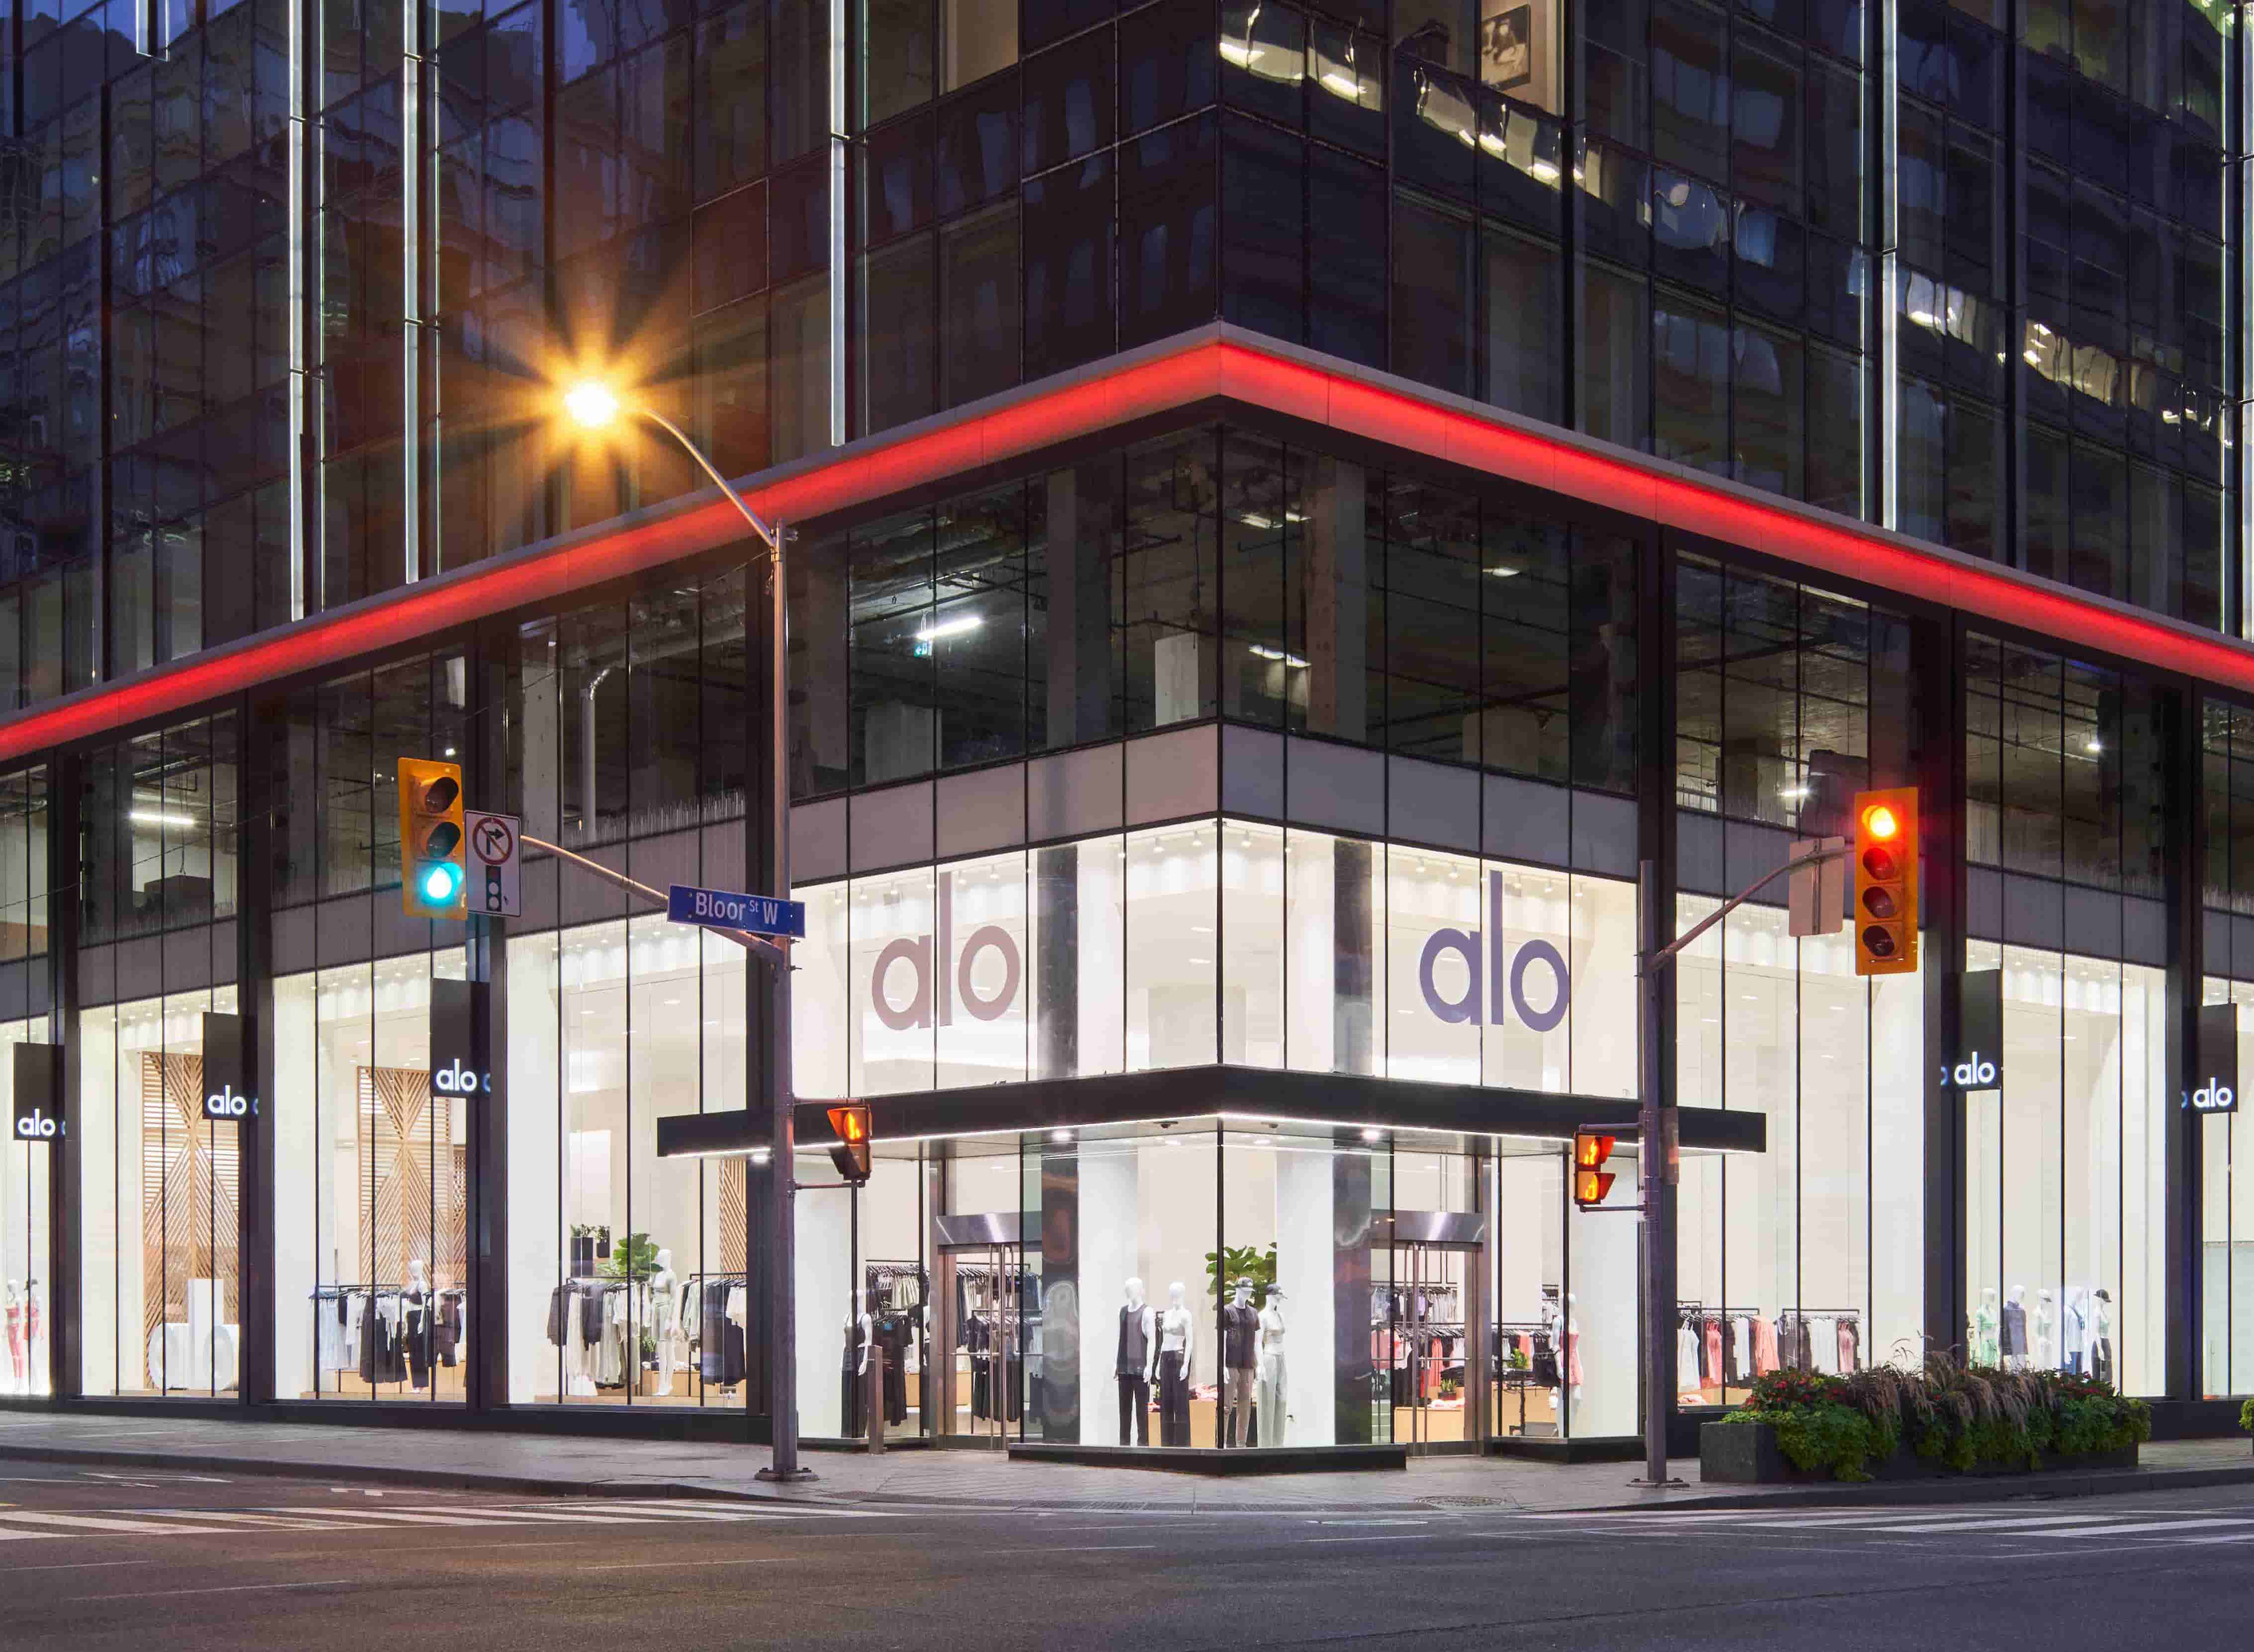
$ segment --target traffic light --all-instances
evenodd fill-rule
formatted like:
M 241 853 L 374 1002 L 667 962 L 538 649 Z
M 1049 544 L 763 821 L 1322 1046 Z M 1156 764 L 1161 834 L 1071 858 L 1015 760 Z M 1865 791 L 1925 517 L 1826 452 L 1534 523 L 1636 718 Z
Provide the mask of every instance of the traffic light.
M 1918 793 L 1914 787 L 1857 794 L 1854 809 L 1854 926 L 1857 973 L 1865 976 L 1914 972 L 1918 962 Z
M 466 848 L 460 766 L 452 763 L 402 758 L 397 761 L 398 804 L 403 908 L 411 918 L 459 919 L 467 917 Z
M 837 1140 L 830 1152 L 843 1180 L 854 1186 L 865 1185 L 871 1175 L 870 1108 L 864 1103 L 847 1103 L 828 1109 L 829 1120 Z
M 1616 1139 L 1614 1136 L 1587 1130 L 1577 1131 L 1574 1140 L 1573 1198 L 1578 1208 L 1587 1209 L 1601 1206 L 1614 1181 L 1616 1174 L 1602 1168 L 1612 1155 Z

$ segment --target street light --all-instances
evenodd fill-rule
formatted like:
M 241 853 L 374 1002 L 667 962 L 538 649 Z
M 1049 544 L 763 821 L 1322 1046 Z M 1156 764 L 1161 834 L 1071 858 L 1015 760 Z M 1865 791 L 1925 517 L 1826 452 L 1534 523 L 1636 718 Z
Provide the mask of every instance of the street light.
M 771 1480 L 809 1480 L 815 1475 L 799 1464 L 795 1388 L 794 1101 L 790 1081 L 791 969 L 787 952 L 780 948 L 771 958 L 766 986 L 767 1031 L 760 1071 L 760 1093 L 770 1110 L 772 1150 L 767 1158 L 774 1229 L 768 1253 L 771 1327 L 768 1389 L 773 1460 L 758 1478 Z M 592 433 L 607 430 L 624 416 L 645 419 L 672 438 L 741 515 L 768 551 L 769 618 L 766 638 L 768 701 L 767 831 L 762 874 L 767 892 L 788 900 L 791 889 L 787 751 L 787 629 L 784 556 L 788 536 L 782 525 L 765 522 L 685 431 L 659 412 L 598 376 L 574 381 L 561 395 L 562 410 L 579 427 Z

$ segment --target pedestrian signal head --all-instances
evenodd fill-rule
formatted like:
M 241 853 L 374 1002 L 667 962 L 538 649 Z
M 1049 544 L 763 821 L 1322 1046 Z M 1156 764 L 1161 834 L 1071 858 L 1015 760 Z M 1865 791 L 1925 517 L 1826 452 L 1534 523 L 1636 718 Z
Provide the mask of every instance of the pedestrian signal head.
M 1601 1205 L 1616 1179 L 1615 1173 L 1603 1168 L 1612 1155 L 1617 1139 L 1613 1135 L 1586 1130 L 1578 1131 L 1574 1138 L 1573 1195 L 1577 1207 L 1586 1209 Z
M 864 1103 L 855 1102 L 830 1107 L 827 1115 L 837 1143 L 830 1149 L 832 1159 L 844 1180 L 853 1186 L 865 1185 L 872 1174 L 872 1157 L 870 1108 Z

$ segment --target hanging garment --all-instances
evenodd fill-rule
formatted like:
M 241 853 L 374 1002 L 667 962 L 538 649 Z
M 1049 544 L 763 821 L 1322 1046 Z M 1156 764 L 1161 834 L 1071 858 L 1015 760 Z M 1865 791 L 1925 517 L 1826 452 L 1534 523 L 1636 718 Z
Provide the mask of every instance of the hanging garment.
M 1700 1337 L 1691 1322 L 1684 1321 L 1677 1334 L 1677 1390 L 1687 1392 L 1698 1390 L 1701 1385 L 1699 1358 Z
M 1708 1318 L 1704 1324 L 1703 1342 L 1702 1379 L 1705 1386 L 1718 1386 L 1724 1380 L 1724 1361 L 1723 1354 L 1724 1325 L 1719 1318 Z
M 1853 1319 L 1844 1317 L 1838 1321 L 1837 1333 L 1838 1371 L 1842 1375 L 1852 1374 L 1860 1368 L 1858 1325 Z
M 317 1370 L 323 1372 L 336 1372 L 350 1368 L 354 1362 L 348 1351 L 352 1307 L 345 1293 L 340 1292 L 332 1298 L 317 1298 Z
M 20 1383 L 27 1379 L 29 1369 L 29 1339 L 24 1306 L 19 1302 L 9 1304 L 5 1310 L 5 1334 L 10 1376 Z
M 1533 1335 L 1531 1362 L 1534 1380 L 1538 1383 L 1551 1388 L 1560 1387 L 1561 1376 L 1553 1334 L 1547 1331 Z
M 1772 1321 L 1763 1317 L 1756 1317 L 1751 1321 L 1752 1354 L 1752 1368 L 1756 1378 L 1779 1369 L 1779 1355 L 1775 1326 Z
M 844 1327 L 841 1373 L 841 1436 L 848 1439 L 865 1437 L 867 1425 L 864 1404 L 865 1382 L 861 1368 L 863 1353 L 868 1340 L 858 1319 Z

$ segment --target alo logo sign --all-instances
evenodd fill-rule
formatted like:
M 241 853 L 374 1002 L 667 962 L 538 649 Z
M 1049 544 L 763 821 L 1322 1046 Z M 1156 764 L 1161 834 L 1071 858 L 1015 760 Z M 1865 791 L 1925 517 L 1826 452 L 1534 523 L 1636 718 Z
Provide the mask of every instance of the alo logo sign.
M 491 1092 L 490 1074 L 480 1074 L 470 1069 L 457 1057 L 447 1066 L 433 1073 L 431 1076 L 432 1089 L 440 1094 L 453 1096 L 467 1096 Z
M 2185 1103 L 2190 1110 L 2204 1113 L 2233 1113 L 2236 1110 L 2235 1090 L 2230 1085 L 2218 1082 L 2211 1082 L 2190 1092 Z
M 1942 1087 L 1970 1091 L 1995 1088 L 1999 1085 L 1999 1073 L 1996 1063 L 1981 1056 L 1976 1048 L 1967 1059 L 1951 1067 L 1944 1064 L 1940 1070 L 1940 1082 Z
M 984 925 L 972 931 L 956 953 L 952 911 L 953 874 L 942 873 L 937 882 L 937 934 L 894 939 L 881 949 L 871 971 L 871 1001 L 876 1015 L 887 1028 L 896 1032 L 952 1025 L 957 1003 L 974 1020 L 999 1020 L 1013 1008 L 1022 984 L 1023 964 L 1018 945 L 1007 931 L 997 925 Z M 1003 973 L 1001 984 L 990 995 L 982 996 L 973 984 L 974 970 L 980 957 L 990 952 L 999 959 Z M 896 1007 L 888 990 L 895 966 L 905 964 L 910 975 L 910 989 L 905 1004 Z
M 35 1106 L 28 1113 L 19 1112 L 14 1119 L 15 1136 L 20 1140 L 51 1140 L 65 1133 L 66 1129 L 62 1122 L 49 1116 L 40 1109 Z
M 1502 920 L 1503 874 L 1492 871 L 1488 874 L 1487 924 L 1484 944 L 1480 932 L 1443 927 L 1426 940 L 1418 963 L 1418 984 L 1425 1006 L 1442 1022 L 1504 1024 L 1506 1002 L 1522 1024 L 1536 1032 L 1549 1032 L 1564 1020 L 1570 1004 L 1571 982 L 1567 962 L 1550 942 L 1535 937 L 1521 943 L 1506 972 Z M 1443 998 L 1435 980 L 1435 967 L 1441 956 L 1451 952 L 1461 959 L 1468 981 L 1460 998 Z M 1536 963 L 1545 965 L 1551 976 L 1550 1003 L 1538 1010 L 1529 999 L 1528 974 Z
M 204 1115 L 207 1119 L 223 1121 L 238 1120 L 258 1114 L 257 1100 L 234 1092 L 230 1084 L 223 1084 L 221 1091 L 206 1095 L 204 1101 Z

